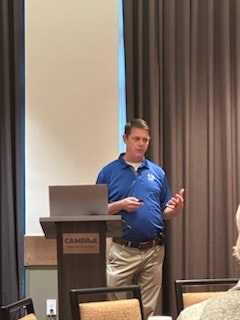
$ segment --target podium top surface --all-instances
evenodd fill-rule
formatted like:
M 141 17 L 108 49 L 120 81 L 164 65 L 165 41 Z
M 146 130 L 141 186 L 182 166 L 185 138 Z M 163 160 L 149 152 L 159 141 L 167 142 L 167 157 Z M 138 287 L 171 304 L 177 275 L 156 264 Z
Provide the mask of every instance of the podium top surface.
M 55 238 L 56 236 L 56 224 L 60 223 L 73 222 L 77 223 L 78 222 L 106 222 L 107 228 L 107 236 L 111 237 L 112 236 L 116 236 L 116 233 L 120 234 L 121 232 L 122 219 L 120 215 L 111 215 L 107 214 L 105 215 L 90 215 L 68 216 L 63 216 L 45 217 L 41 217 L 39 220 L 43 230 L 46 237 L 47 238 Z

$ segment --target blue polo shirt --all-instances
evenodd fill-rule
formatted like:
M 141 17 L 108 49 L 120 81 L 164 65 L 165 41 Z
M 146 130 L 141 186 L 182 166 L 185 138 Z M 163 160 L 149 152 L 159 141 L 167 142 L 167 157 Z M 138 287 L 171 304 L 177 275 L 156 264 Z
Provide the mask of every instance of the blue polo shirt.
M 146 159 L 145 158 L 136 172 L 123 158 L 124 154 L 121 154 L 118 159 L 105 166 L 100 172 L 97 179 L 97 184 L 108 184 L 108 192 L 109 204 L 127 197 L 134 197 L 143 200 L 143 205 L 139 207 L 136 211 L 130 212 L 123 210 L 119 212 L 123 219 L 123 238 L 128 241 L 135 242 L 142 242 L 152 240 L 156 238 L 158 233 L 164 230 L 164 224 L 162 212 L 166 206 L 172 195 L 170 189 L 165 172 L 161 167 Z

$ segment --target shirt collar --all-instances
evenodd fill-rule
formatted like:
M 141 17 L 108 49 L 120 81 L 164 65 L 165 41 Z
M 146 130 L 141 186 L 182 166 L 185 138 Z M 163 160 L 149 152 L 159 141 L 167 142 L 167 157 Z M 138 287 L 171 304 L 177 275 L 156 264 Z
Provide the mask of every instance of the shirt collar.
M 125 153 L 121 153 L 119 156 L 119 159 L 123 167 L 123 168 L 128 167 L 130 166 L 125 162 L 125 161 L 123 157 L 124 157 Z M 143 167 L 148 168 L 149 168 L 148 160 L 145 158 L 144 158 L 139 168 L 145 168 Z

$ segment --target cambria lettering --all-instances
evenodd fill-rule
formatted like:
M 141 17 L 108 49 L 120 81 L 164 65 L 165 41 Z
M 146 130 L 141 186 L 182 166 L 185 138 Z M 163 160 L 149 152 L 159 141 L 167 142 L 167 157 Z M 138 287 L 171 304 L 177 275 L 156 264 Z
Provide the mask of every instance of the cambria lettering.
M 68 244 L 79 244 L 77 243 L 84 244 L 97 244 L 97 240 L 96 238 L 84 237 L 86 238 L 80 237 L 82 238 L 65 238 L 65 243 Z

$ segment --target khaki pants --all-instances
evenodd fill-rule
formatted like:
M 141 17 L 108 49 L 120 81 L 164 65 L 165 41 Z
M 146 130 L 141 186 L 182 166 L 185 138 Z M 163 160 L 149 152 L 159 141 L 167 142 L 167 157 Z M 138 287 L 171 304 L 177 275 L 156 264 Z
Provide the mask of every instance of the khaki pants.
M 141 250 L 114 243 L 112 243 L 109 249 L 107 265 L 107 282 L 108 286 L 115 286 L 128 285 L 134 283 L 141 285 L 141 292 L 145 319 L 154 314 L 161 288 L 162 282 L 162 269 L 165 251 L 165 247 L 158 245 L 146 250 Z M 111 295 L 111 299 L 120 299 L 121 295 Z

